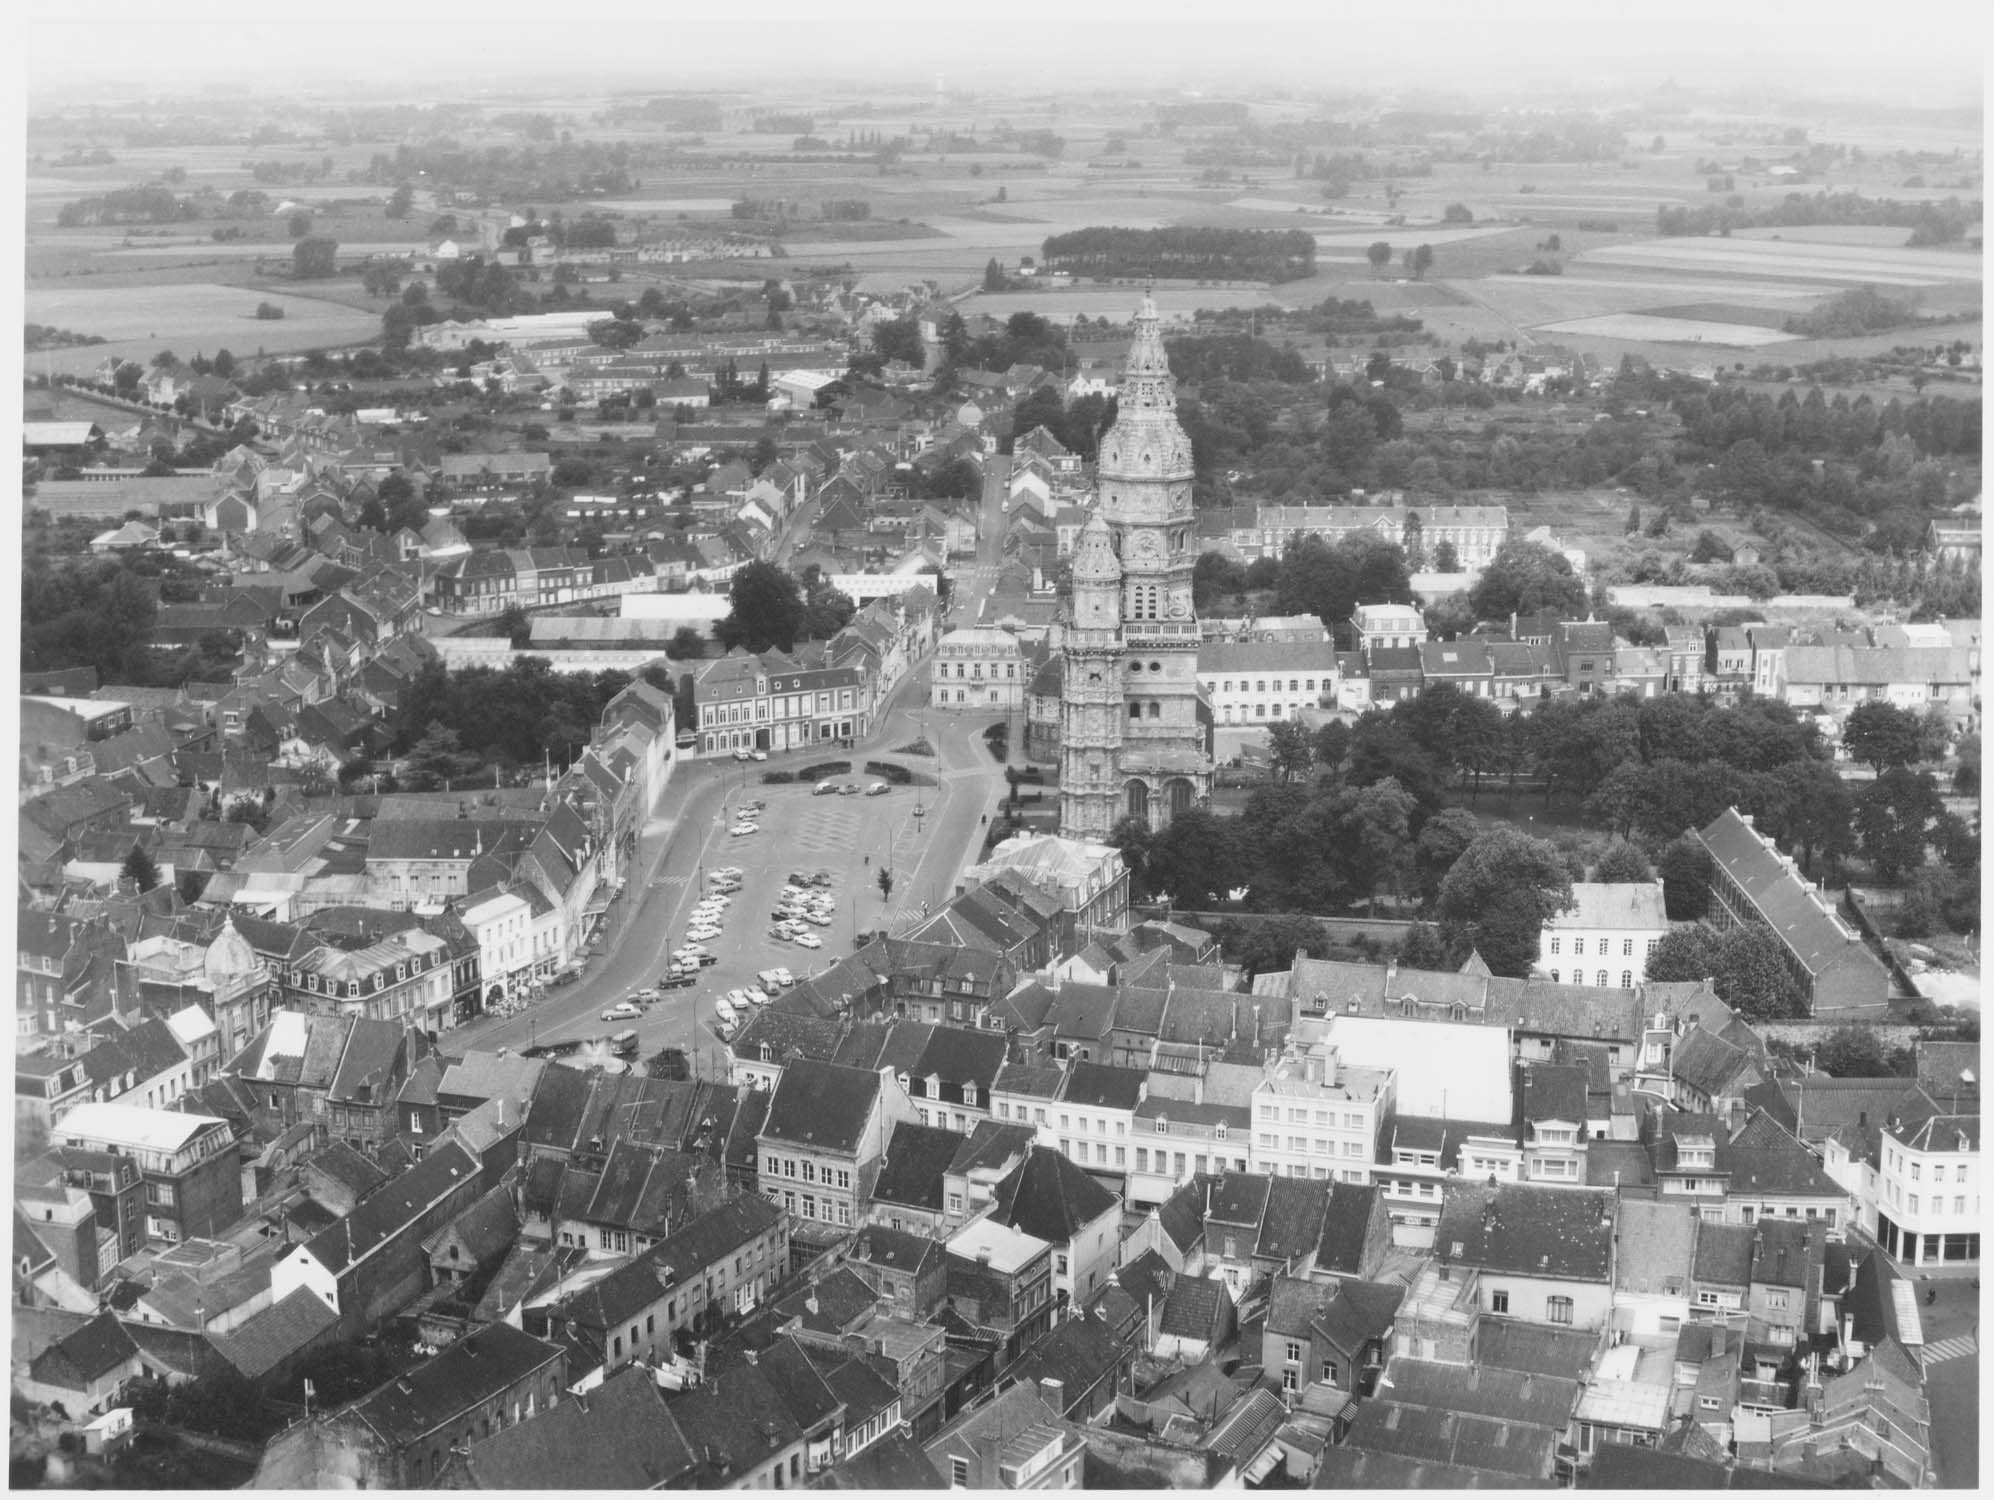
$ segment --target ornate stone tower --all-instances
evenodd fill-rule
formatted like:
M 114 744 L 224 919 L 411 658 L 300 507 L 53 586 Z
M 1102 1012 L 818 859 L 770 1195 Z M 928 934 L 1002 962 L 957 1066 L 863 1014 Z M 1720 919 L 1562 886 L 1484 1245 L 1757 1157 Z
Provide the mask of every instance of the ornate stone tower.
M 1097 839 L 1124 816 L 1138 816 L 1157 829 L 1211 794 L 1210 715 L 1200 701 L 1196 672 L 1200 634 L 1193 608 L 1192 576 L 1196 553 L 1191 444 L 1175 417 L 1176 395 L 1154 302 L 1146 295 L 1135 318 L 1135 335 L 1120 388 L 1117 420 L 1101 442 L 1096 513 L 1082 539 L 1104 524 L 1115 576 L 1100 559 L 1100 541 L 1089 542 L 1089 578 L 1083 590 L 1081 556 L 1076 549 L 1073 616 L 1064 679 L 1068 715 L 1080 706 L 1074 694 L 1094 686 L 1087 675 L 1100 664 L 1076 660 L 1075 641 L 1090 640 L 1096 625 L 1081 626 L 1084 599 L 1090 622 L 1100 614 L 1099 593 L 1116 588 L 1119 617 L 1113 664 L 1121 668 L 1119 716 L 1111 766 L 1113 793 L 1103 826 L 1101 779 L 1086 758 L 1097 750 L 1091 739 L 1084 750 L 1062 741 L 1062 832 Z
M 1072 596 L 1063 649 L 1061 733 L 1061 833 L 1101 841 L 1117 821 L 1122 793 L 1118 771 L 1124 707 L 1120 611 L 1122 568 L 1115 554 L 1111 530 L 1097 510 L 1082 529 L 1076 542 L 1072 571 Z

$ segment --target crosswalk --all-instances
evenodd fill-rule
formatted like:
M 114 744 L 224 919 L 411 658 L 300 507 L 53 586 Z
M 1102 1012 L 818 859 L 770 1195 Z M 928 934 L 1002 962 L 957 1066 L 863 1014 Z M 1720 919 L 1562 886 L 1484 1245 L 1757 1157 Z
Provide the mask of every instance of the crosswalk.
M 1960 1358 L 1974 1356 L 1977 1352 L 1977 1337 L 1970 1333 L 1949 1338 L 1924 1346 L 1923 1361 L 1927 1366 Z

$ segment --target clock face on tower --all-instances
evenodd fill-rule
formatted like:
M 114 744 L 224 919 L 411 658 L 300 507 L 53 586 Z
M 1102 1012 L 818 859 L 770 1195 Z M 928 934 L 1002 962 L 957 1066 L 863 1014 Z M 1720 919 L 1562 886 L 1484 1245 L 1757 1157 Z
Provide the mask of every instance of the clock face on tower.
M 1158 560 L 1163 554 L 1163 545 L 1159 536 L 1153 532 L 1145 531 L 1136 534 L 1131 541 L 1131 555 L 1139 561 L 1150 562 Z

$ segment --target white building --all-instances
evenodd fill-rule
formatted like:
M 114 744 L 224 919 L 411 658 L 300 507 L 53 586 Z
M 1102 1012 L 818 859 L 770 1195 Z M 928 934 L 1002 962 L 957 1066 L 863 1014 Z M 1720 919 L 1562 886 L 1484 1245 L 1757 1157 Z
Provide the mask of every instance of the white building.
M 1359 652 L 1368 655 L 1376 649 L 1415 647 L 1428 640 L 1428 632 L 1420 611 L 1415 606 L 1395 604 L 1367 604 L 1356 607 L 1351 618 Z
M 1197 676 L 1211 703 L 1214 721 L 1219 727 L 1244 726 L 1265 727 L 1268 723 L 1298 719 L 1302 709 L 1332 706 L 1336 691 L 1336 653 L 1331 642 L 1257 641 L 1208 643 L 1199 647 Z
M 1509 1028 L 1461 1021 L 1341 1014 L 1328 1017 L 1321 1040 L 1335 1047 L 1344 1066 L 1392 1070 L 1396 1074 L 1395 1105 L 1399 1117 L 1422 1116 L 1458 1121 L 1509 1122 L 1513 1117 L 1512 1036 Z M 1400 970 L 1397 984 L 1416 989 L 1417 973 Z
M 1574 907 L 1549 919 L 1541 935 L 1537 970 L 1556 982 L 1628 989 L 1645 980 L 1647 958 L 1669 929 L 1660 879 L 1647 883 L 1573 882 Z
M 1251 1169 L 1275 1175 L 1369 1182 L 1381 1123 L 1394 1105 L 1396 1078 L 1394 1069 L 1349 1064 L 1335 1046 L 1319 1044 L 1304 1051 L 1293 1051 L 1271 1066 L 1252 1096 Z
M 519 896 L 506 891 L 464 907 L 460 919 L 479 944 L 483 987 L 482 1005 L 508 997 L 531 976 L 535 957 L 531 906 Z
M 1022 645 L 1013 632 L 993 627 L 967 627 L 948 631 L 937 643 L 931 686 L 932 707 L 962 709 L 977 707 L 1009 710 L 1022 708 L 1029 671 Z
M 1978 1190 L 1979 1115 L 1938 1115 L 1913 1125 L 1893 1120 L 1882 1130 L 1877 1163 L 1865 1170 L 1859 1209 L 1867 1229 L 1885 1250 L 1906 1265 L 1977 1264 L 1980 1258 L 1980 1198 Z

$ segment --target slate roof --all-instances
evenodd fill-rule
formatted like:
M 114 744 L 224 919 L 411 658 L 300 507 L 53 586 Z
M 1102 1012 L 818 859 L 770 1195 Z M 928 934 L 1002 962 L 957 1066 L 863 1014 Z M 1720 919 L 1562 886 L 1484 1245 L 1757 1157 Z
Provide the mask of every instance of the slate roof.
M 868 1070 L 812 1060 L 800 1060 L 786 1068 L 776 1086 L 762 1133 L 765 1138 L 828 1151 L 855 1152 L 879 1095 L 880 1077 Z
M 1259 1237 L 1252 1254 L 1257 1258 L 1287 1261 L 1313 1252 L 1322 1238 L 1331 1185 L 1327 1180 L 1291 1177 L 1271 1177 Z
M 444 1144 L 364 1200 L 347 1217 L 312 1239 L 307 1247 L 312 1256 L 335 1275 L 372 1252 L 415 1220 L 423 1211 L 476 1174 L 477 1168 L 468 1155 L 456 1144 Z
M 1615 1289 L 1640 1294 L 1685 1296 L 1695 1248 L 1697 1221 L 1688 1204 L 1627 1198 L 1618 1205 L 1620 1234 L 1619 1252 L 1615 1264 Z
M 969 1139 L 963 1132 L 902 1121 L 894 1125 L 872 1194 L 874 1201 L 906 1205 L 940 1213 L 943 1208 L 946 1173 Z
M 475 1487 L 549 1491 L 642 1490 L 669 1486 L 689 1475 L 696 1463 L 693 1447 L 679 1428 L 649 1370 L 635 1364 L 609 1377 L 586 1397 L 566 1399 L 530 1421 L 515 1424 L 471 1445 L 459 1461 Z
M 1846 964 L 1876 971 L 1876 990 L 1879 1000 L 1887 991 L 1887 979 L 1880 962 L 1852 932 L 1818 906 L 1804 883 L 1733 807 L 1729 808 L 1696 834 L 1716 862 L 1740 888 L 1802 966 L 1817 975 L 1831 967 Z
M 1548 1376 L 1571 1382 L 1582 1382 L 1591 1370 L 1600 1345 L 1596 1333 L 1506 1319 L 1489 1319 L 1482 1323 L 1476 1341 L 1476 1362 L 1487 1367 L 1520 1374 Z
M 1257 1232 L 1264 1216 L 1273 1178 L 1263 1173 L 1228 1172 L 1218 1176 L 1214 1182 L 1205 1206 L 1205 1218 L 1212 1223 L 1246 1228 Z
M 466 1410 L 559 1358 L 558 1349 L 509 1325 L 500 1322 L 479 1328 L 426 1362 L 385 1383 L 353 1406 L 353 1412 L 395 1446 L 406 1446 L 456 1418 Z
M 1378 1190 L 1377 1185 L 1339 1181 L 1332 1183 L 1321 1221 L 1320 1235 L 1316 1245 L 1316 1270 L 1351 1276 L 1362 1275 L 1362 1255 Z
M 965 1175 L 978 1169 L 994 1167 L 1028 1153 L 1036 1140 L 1036 1133 L 1030 1125 L 981 1119 L 974 1127 L 948 1167 L 950 1175 Z
M 1752 1226 L 1725 1224 L 1709 1219 L 1697 1221 L 1695 1248 L 1692 1264 L 1692 1276 L 1696 1282 L 1742 1289 L 1749 1285 L 1752 1253 Z
M 1552 1278 L 1607 1281 L 1612 1251 L 1614 1196 L 1590 1189 L 1549 1188 L 1526 1184 L 1476 1185 L 1451 1185 L 1435 1236 L 1435 1251 L 1442 1259 L 1495 1272 Z
M 1076 1163 L 1057 1150 L 1035 1145 L 1024 1160 L 995 1186 L 991 1215 L 997 1221 L 1054 1244 L 1070 1242 L 1080 1230 L 1116 1208 L 1117 1198 Z
M 134 1356 L 137 1350 L 123 1324 L 111 1313 L 105 1311 L 47 1347 L 34 1357 L 29 1368 L 34 1380 L 68 1389 L 84 1390 L 90 1382 L 109 1374 Z
M 1133 1111 L 1145 1088 L 1148 1074 L 1141 1069 L 1112 1066 L 1088 1061 L 1076 1061 L 1067 1066 L 1064 1087 L 1059 1095 L 1061 1101 L 1073 1104 Z

